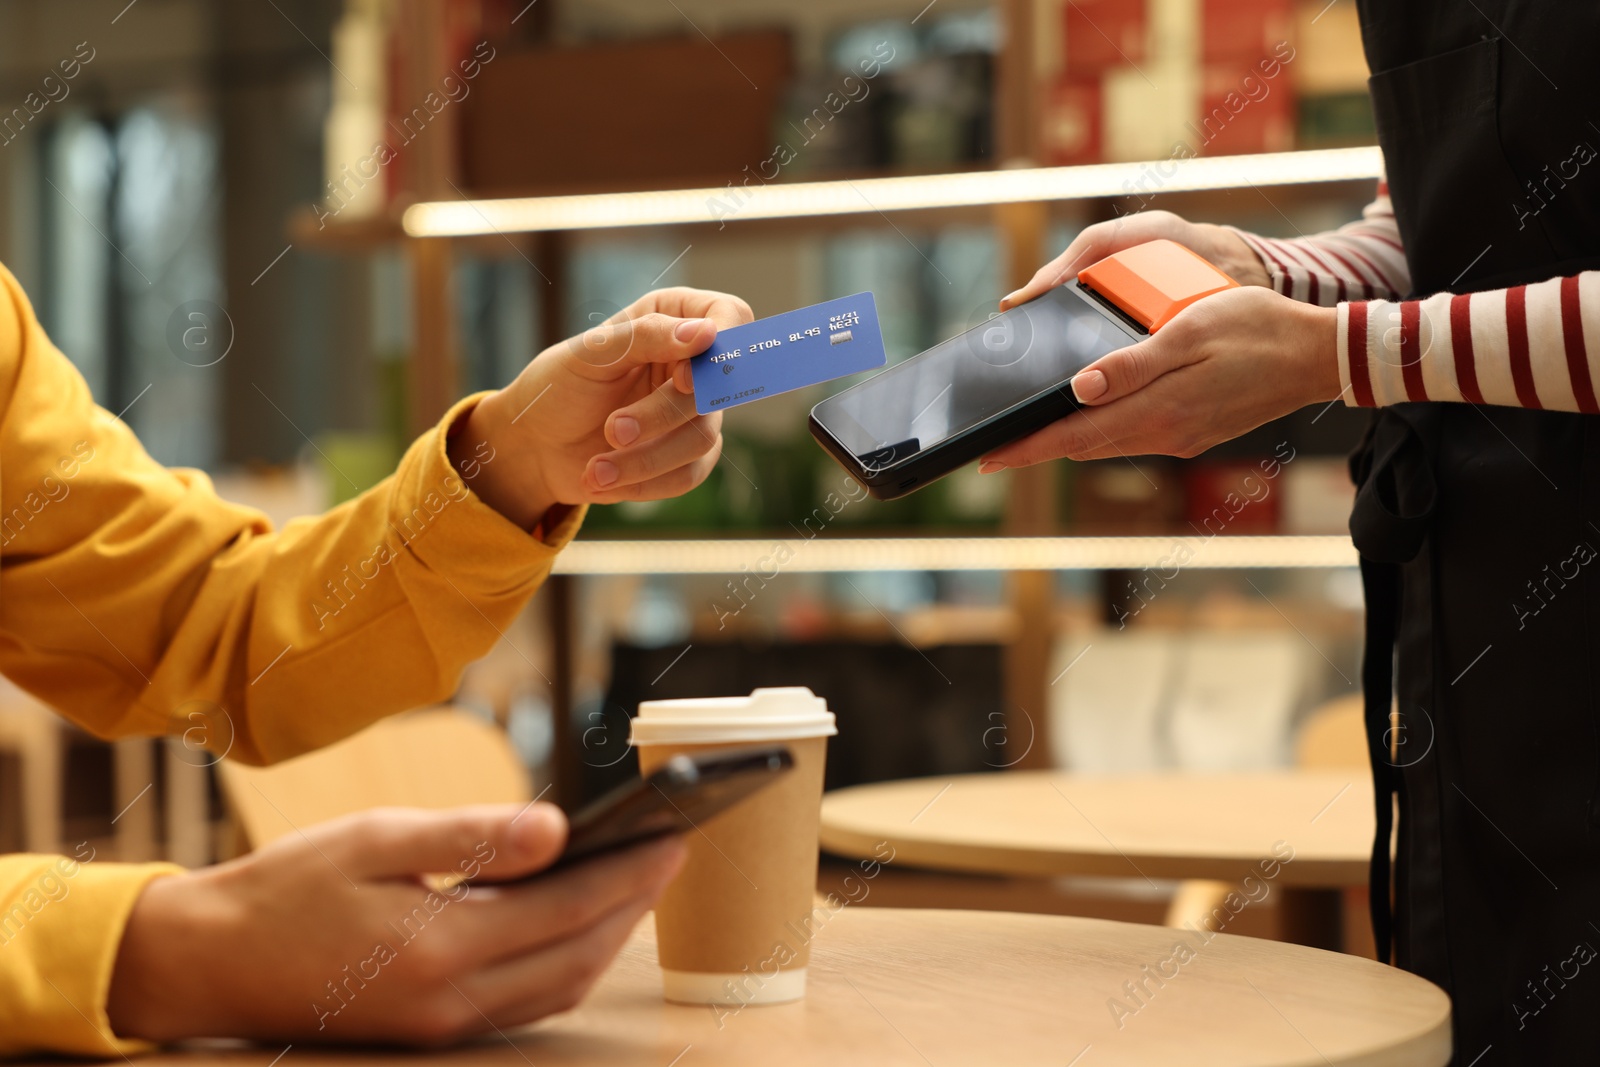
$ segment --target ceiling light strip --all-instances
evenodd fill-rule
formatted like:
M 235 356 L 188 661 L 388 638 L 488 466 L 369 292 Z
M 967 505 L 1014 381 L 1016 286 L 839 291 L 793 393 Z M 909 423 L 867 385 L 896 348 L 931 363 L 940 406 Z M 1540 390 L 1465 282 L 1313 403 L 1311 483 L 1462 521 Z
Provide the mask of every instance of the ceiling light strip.
M 1377 178 L 1383 162 L 1376 146 L 1217 157 L 1170 158 L 1163 160 L 833 181 L 732 184 L 728 187 L 524 198 L 439 201 L 414 204 L 404 212 L 403 227 L 412 237 L 442 237 L 844 215 L 1172 192 L 1305 184 Z
M 1359 558 L 1348 536 L 1297 536 L 982 538 L 791 538 L 770 540 L 576 541 L 556 558 L 555 573 L 576 575 L 705 574 L 845 573 L 883 571 L 975 571 L 1153 569 L 1239 569 L 1356 566 Z

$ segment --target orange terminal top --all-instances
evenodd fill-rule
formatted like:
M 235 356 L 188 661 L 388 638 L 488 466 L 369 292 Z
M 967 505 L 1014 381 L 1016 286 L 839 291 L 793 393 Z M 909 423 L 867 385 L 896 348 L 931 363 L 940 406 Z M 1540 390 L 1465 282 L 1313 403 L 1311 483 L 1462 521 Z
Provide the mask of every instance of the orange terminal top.
M 1101 260 L 1079 272 L 1078 281 L 1114 304 L 1153 334 L 1185 308 L 1203 298 L 1226 289 L 1238 287 L 1238 283 L 1205 259 L 1181 244 L 1168 239 L 1159 239 L 1125 249 Z

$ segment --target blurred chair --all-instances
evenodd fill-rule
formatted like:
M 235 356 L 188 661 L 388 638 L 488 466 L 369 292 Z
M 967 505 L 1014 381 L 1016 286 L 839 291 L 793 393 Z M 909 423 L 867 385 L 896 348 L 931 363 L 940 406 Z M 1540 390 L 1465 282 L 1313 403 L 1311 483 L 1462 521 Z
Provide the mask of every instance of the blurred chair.
M 1295 767 L 1302 769 L 1329 770 L 1348 769 L 1354 774 L 1365 774 L 1370 770 L 1364 721 L 1363 695 L 1358 692 L 1338 697 L 1317 707 L 1304 717 L 1294 740 Z M 1212 912 L 1234 888 L 1229 882 L 1193 880 L 1181 883 L 1168 909 L 1165 926 L 1180 928 Z M 1376 955 L 1366 917 L 1368 895 L 1365 889 L 1354 888 L 1344 891 L 1345 952 L 1372 957 Z
M 1302 636 L 1290 629 L 1195 634 L 1184 640 L 1170 714 L 1170 740 L 1176 766 L 1188 771 L 1237 771 L 1280 767 L 1287 750 L 1293 715 L 1304 695 L 1312 653 Z
M 31 853 L 53 853 L 63 850 L 66 750 L 74 737 L 84 737 L 49 707 L 0 676 L 0 750 L 17 754 L 20 767 L 22 846 Z M 127 863 L 158 859 L 159 847 L 156 831 L 157 800 L 152 789 L 155 778 L 151 739 L 134 736 L 113 742 L 112 800 L 116 810 L 111 820 L 117 859 Z
M 1178 663 L 1180 638 L 1171 631 L 1152 628 L 1118 631 L 1107 628 L 1089 634 L 1086 640 L 1071 638 L 1057 642 L 1050 670 L 1050 737 L 1053 766 L 1075 771 L 1129 773 L 1154 770 L 1162 765 L 1165 749 L 1162 728 Z
M 1344 769 L 1363 776 L 1370 774 L 1370 759 L 1367 744 L 1363 693 L 1356 692 L 1332 700 L 1318 707 L 1306 716 L 1297 734 L 1295 745 L 1295 766 L 1310 769 Z M 1344 951 L 1376 959 L 1376 947 L 1369 921 L 1369 892 L 1362 887 L 1345 890 L 1343 906 Z
M 62 722 L 52 710 L 4 678 L 0 678 L 0 751 L 8 751 L 18 755 L 20 768 L 23 847 L 30 853 L 51 853 L 59 851 L 62 833 L 64 742 Z
M 376 807 L 399 806 L 441 809 L 476 803 L 521 803 L 533 798 L 530 776 L 502 731 L 464 710 L 445 707 L 414 711 L 386 719 L 341 742 L 273 766 L 256 768 L 225 760 L 217 766 L 222 792 L 249 848 L 256 848 L 320 822 Z
M 112 824 L 117 859 L 123 862 L 145 862 L 160 858 L 160 846 L 156 829 L 160 803 L 152 786 L 156 779 L 156 741 L 146 736 L 118 739 L 113 745 L 113 764 L 112 783 L 114 812 Z
M 1194 771 L 1234 771 L 1278 767 L 1287 751 L 1291 721 L 1310 677 L 1311 654 L 1295 632 L 1254 631 L 1190 634 L 1151 627 L 1124 631 L 1107 629 L 1057 643 L 1051 668 L 1051 741 L 1054 766 L 1087 773 L 1128 773 L 1173 767 Z
M 1316 708 L 1305 717 L 1296 736 L 1294 748 L 1296 767 L 1306 769 L 1368 768 L 1369 760 L 1364 721 L 1364 697 L 1358 692 L 1336 698 Z

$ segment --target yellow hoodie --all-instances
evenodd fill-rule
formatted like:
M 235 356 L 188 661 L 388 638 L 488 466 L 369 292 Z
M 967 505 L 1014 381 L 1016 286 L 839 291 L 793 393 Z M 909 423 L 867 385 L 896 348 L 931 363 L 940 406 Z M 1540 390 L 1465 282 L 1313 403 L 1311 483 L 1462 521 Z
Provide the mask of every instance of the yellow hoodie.
M 260 513 L 220 500 L 203 472 L 165 469 L 150 458 L 126 425 L 93 403 L 83 378 L 47 338 L 14 277 L 0 267 L 0 672 L 97 736 L 159 735 L 186 729 L 179 709 L 194 699 L 220 704 L 232 729 L 230 758 L 255 763 L 281 760 L 340 739 L 389 714 L 447 698 L 466 664 L 487 651 L 549 572 L 553 559 L 582 522 L 579 508 L 541 536 L 530 536 L 473 495 L 448 461 L 446 438 L 478 398 L 467 398 L 409 449 L 393 476 L 353 501 L 275 532 Z M 74 856 L 0 855 L 0 1056 L 38 1050 L 112 1057 L 142 1047 L 112 1034 L 105 1005 L 122 928 L 143 885 L 175 867 L 91 862 L 86 848 Z

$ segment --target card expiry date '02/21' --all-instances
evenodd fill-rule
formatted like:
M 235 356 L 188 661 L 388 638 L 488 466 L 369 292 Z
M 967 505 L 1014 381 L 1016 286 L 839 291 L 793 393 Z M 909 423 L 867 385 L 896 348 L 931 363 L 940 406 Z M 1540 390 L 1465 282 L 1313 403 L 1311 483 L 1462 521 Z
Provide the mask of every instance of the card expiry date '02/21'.
M 867 291 L 720 331 L 711 348 L 691 360 L 697 413 L 703 415 L 885 365 L 886 356 L 873 295 Z

